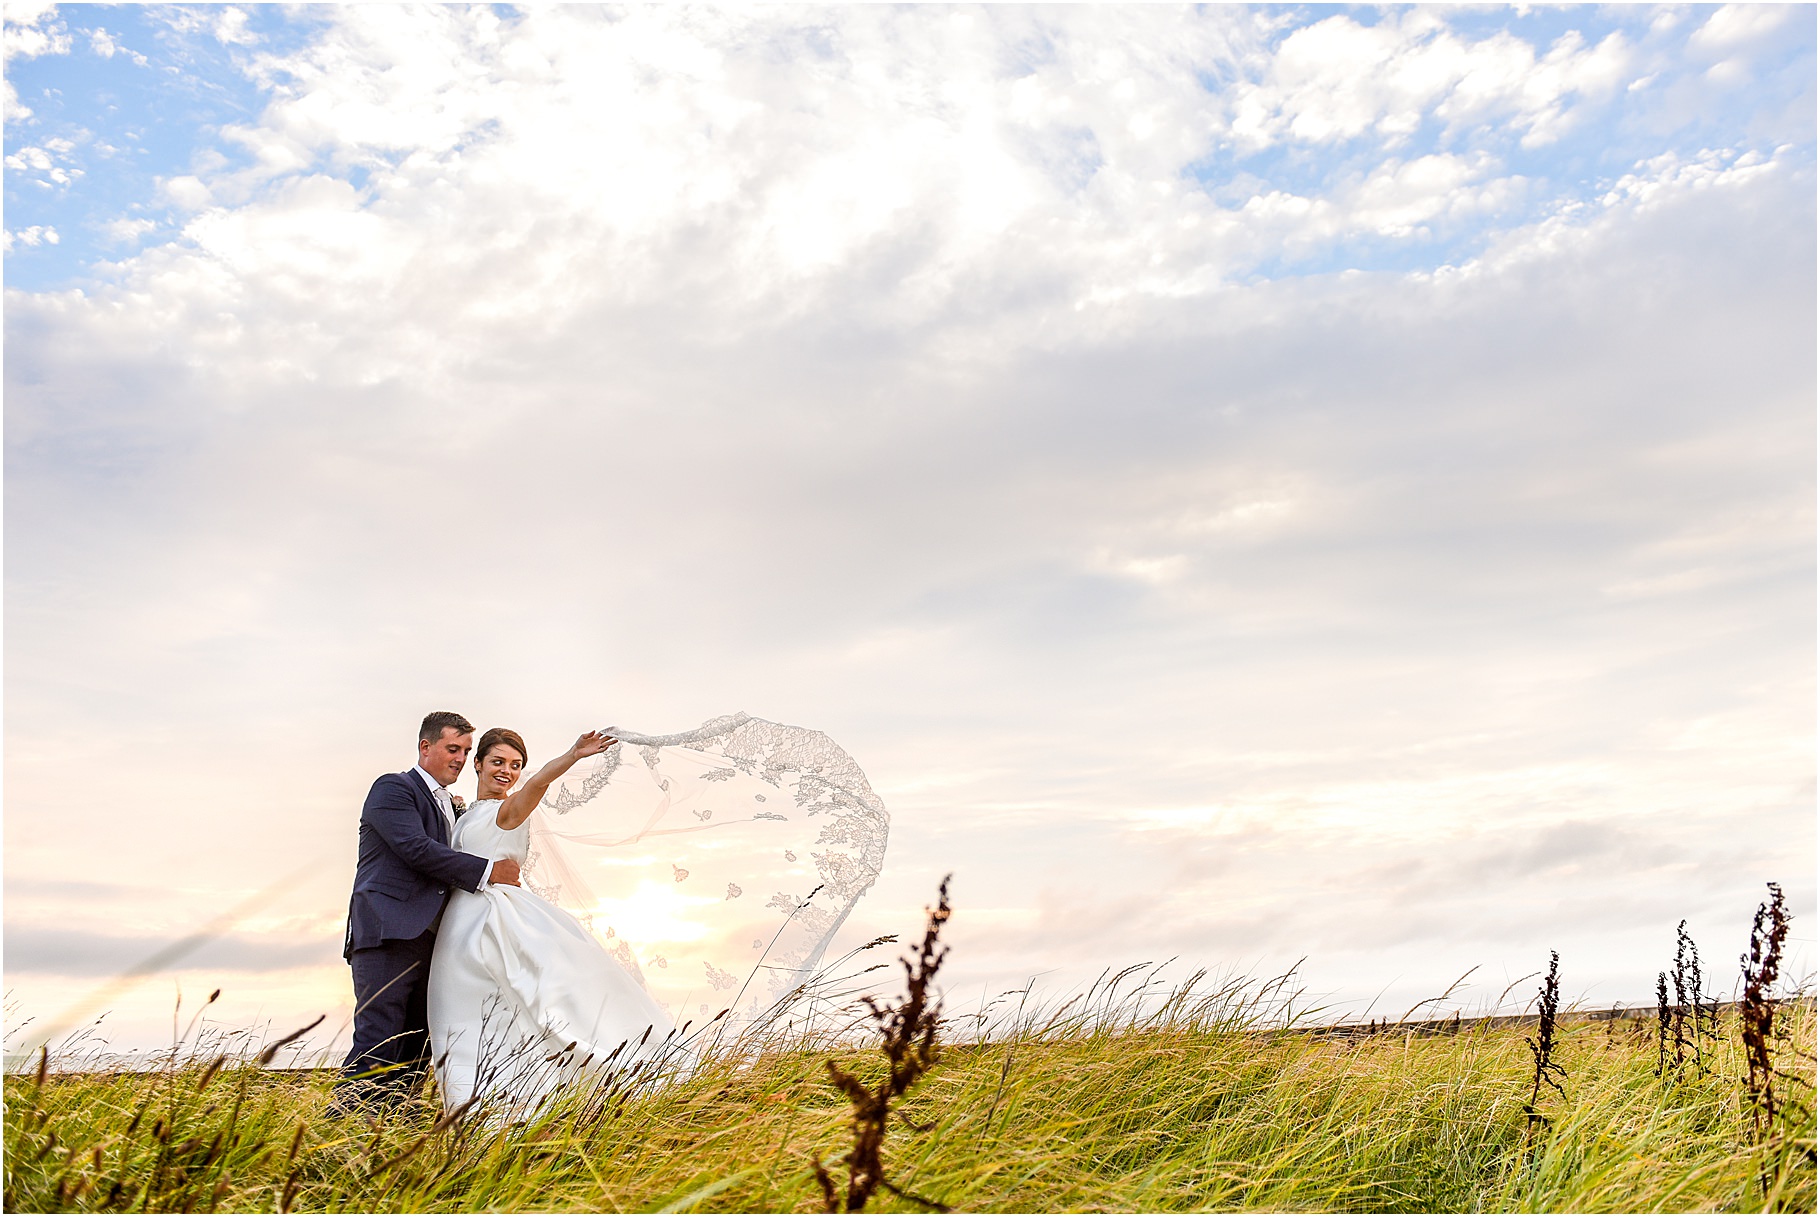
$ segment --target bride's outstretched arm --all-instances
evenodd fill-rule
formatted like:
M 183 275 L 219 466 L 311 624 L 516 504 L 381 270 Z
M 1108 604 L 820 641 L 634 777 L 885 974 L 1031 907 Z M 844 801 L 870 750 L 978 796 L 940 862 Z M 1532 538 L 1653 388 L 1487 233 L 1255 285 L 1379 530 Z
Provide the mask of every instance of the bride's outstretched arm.
M 581 735 L 571 748 L 550 761 L 505 799 L 497 814 L 496 822 L 501 829 L 512 829 L 522 824 L 541 801 L 549 786 L 570 769 L 576 761 L 603 752 L 618 741 L 612 736 L 596 730 Z

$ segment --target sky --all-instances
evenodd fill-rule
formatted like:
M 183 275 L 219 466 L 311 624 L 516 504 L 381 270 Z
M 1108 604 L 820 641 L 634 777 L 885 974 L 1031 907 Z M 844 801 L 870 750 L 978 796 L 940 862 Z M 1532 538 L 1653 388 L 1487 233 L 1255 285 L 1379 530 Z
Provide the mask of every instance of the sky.
M 825 731 L 860 763 L 893 815 L 884 872 L 847 927 L 853 939 L 915 931 L 942 875 L 953 873 L 952 1009 L 1026 985 L 1057 998 L 1106 969 L 1144 961 L 1265 977 L 1292 967 L 1326 1017 L 1399 1015 L 1476 969 L 1435 1012 L 1521 1006 L 1552 948 L 1573 1001 L 1648 1003 L 1683 918 L 1725 993 L 1768 880 L 1788 890 L 1798 971 L 1812 971 L 1815 837 L 1815 9 L 1801 6 L 1492 8 L 5 6 L 5 979 L 11 1043 L 67 1010 L 121 1050 L 169 1043 L 177 995 L 224 1027 L 346 1022 L 352 990 L 339 955 L 361 798 L 375 775 L 410 765 L 419 717 L 439 707 L 519 730 L 545 757 L 592 725 L 666 734 L 736 711 Z M 209 943 L 135 987 L 94 997 L 94 987 L 207 925 Z

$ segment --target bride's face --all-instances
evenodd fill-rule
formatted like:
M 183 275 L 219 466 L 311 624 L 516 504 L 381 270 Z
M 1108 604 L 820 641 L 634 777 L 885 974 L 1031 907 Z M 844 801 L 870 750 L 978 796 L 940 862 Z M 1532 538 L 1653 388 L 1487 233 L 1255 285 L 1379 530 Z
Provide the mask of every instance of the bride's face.
M 511 745 L 495 744 L 476 764 L 478 783 L 477 797 L 481 799 L 503 799 L 518 782 L 525 759 Z

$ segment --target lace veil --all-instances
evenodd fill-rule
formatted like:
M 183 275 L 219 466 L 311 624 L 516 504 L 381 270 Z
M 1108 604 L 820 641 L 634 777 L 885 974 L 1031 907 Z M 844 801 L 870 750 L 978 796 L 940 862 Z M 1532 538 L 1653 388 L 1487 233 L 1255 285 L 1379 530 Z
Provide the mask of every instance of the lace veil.
M 774 723 L 740 713 L 711 720 L 695 730 L 659 736 L 606 727 L 620 741 L 555 784 L 530 820 L 526 886 L 577 915 L 677 1021 L 702 1021 L 730 1007 L 737 1021 L 749 1020 L 813 976 L 838 928 L 880 873 L 888 837 L 890 815 L 853 759 L 822 732 Z

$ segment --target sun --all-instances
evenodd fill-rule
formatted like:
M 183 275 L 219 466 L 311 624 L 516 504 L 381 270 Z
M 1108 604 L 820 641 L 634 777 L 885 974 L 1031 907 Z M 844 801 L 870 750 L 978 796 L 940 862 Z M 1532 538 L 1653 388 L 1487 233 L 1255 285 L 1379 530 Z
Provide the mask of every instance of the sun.
M 675 885 L 645 880 L 630 894 L 619 897 L 603 897 L 593 906 L 592 919 L 597 927 L 611 927 L 615 934 L 640 945 L 691 943 L 707 937 L 709 931 L 706 926 L 690 918 L 689 913 L 695 907 L 716 905 L 717 901 L 711 897 L 690 896 L 676 890 Z

